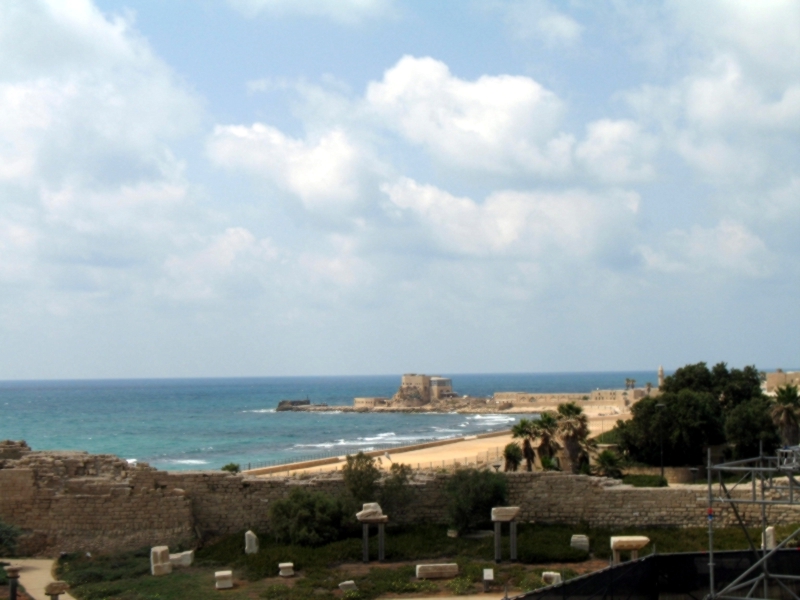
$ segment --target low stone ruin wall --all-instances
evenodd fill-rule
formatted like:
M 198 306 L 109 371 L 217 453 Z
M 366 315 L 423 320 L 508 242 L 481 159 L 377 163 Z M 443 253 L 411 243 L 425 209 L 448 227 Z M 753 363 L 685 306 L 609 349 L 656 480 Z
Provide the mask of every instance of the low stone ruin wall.
M 195 544 L 198 538 L 252 529 L 267 530 L 269 504 L 288 495 L 298 485 L 330 494 L 343 494 L 344 486 L 339 473 L 310 479 L 290 478 L 258 478 L 221 472 L 162 472 L 145 465 L 132 465 L 113 456 L 78 453 L 24 451 L 19 458 L 0 459 L 0 519 L 23 530 L 21 553 L 53 555 L 63 551 L 107 552 L 157 545 Z M 549 472 L 509 473 L 509 505 L 521 506 L 520 521 L 577 524 L 583 522 L 600 527 L 673 526 L 705 526 L 708 489 L 704 486 L 681 486 L 666 488 L 634 488 L 609 479 Z M 391 522 L 447 523 L 445 487 L 449 476 L 443 473 L 418 472 L 412 484 L 413 498 L 404 509 L 390 516 Z M 771 524 L 800 521 L 800 509 L 786 506 L 772 506 L 767 514 Z M 735 523 L 733 513 L 717 505 L 717 523 L 727 525 Z M 761 522 L 757 507 L 743 507 L 745 518 L 755 525 Z
M 157 481 L 158 472 L 147 467 L 133 468 L 124 461 L 109 455 L 89 455 L 85 453 L 43 453 L 31 452 L 16 460 L 0 460 L 0 519 L 23 530 L 20 554 L 36 554 L 69 551 L 109 551 L 146 546 L 157 540 L 168 540 L 171 544 L 190 543 L 195 539 L 191 499 L 173 486 L 161 486 Z

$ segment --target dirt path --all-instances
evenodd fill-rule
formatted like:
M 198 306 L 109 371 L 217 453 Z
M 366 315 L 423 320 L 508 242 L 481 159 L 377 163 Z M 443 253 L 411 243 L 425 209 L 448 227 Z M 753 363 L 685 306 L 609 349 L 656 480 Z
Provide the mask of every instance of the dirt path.
M 55 580 L 52 574 L 54 566 L 54 561 L 50 559 L 4 559 L 0 558 L 0 562 L 4 562 L 11 565 L 20 566 L 20 583 L 24 588 L 32 600 L 49 600 L 49 596 L 44 593 L 45 588 L 47 584 Z M 60 595 L 60 600 L 75 600 L 69 593 Z

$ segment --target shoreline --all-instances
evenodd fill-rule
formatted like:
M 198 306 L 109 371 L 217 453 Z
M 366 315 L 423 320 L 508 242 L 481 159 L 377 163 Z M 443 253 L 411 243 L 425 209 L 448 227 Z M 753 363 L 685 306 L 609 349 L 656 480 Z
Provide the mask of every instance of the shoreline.
M 490 414 L 494 415 L 523 414 L 538 414 L 549 411 L 556 411 L 558 405 L 543 404 L 538 406 L 512 406 L 505 408 L 500 408 L 496 406 L 471 406 L 454 408 L 441 406 L 397 407 L 380 406 L 374 407 L 356 407 L 348 405 L 306 405 L 286 407 L 275 411 L 280 412 L 295 412 L 326 413 L 335 412 L 364 414 L 391 413 L 426 414 Z M 621 412 L 617 406 L 610 404 L 582 406 L 585 414 L 590 418 L 601 417 L 622 416 L 630 412 Z
M 484 433 L 443 439 L 386 449 L 366 451 L 365 455 L 378 459 L 376 466 L 387 471 L 393 463 L 407 464 L 418 468 L 442 466 L 457 463 L 462 464 L 483 463 L 498 459 L 505 445 L 512 441 L 511 430 L 506 429 Z M 346 455 L 338 456 L 282 464 L 241 471 L 246 475 L 259 477 L 333 471 L 338 470 L 346 461 Z M 630 412 L 616 415 L 605 415 L 589 416 L 590 435 L 593 437 L 613 428 L 618 420 L 628 420 L 631 416 Z

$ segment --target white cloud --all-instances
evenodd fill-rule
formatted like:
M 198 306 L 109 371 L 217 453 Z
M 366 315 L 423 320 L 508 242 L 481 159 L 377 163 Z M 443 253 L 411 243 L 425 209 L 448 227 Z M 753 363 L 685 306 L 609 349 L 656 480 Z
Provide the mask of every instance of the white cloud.
M 3 275 L 37 282 L 2 299 L 8 305 L 45 306 L 39 298 L 46 294 L 48 311 L 68 315 L 69 296 L 106 299 L 140 289 L 149 263 L 160 258 L 178 230 L 185 227 L 187 184 L 183 163 L 174 154 L 171 143 L 195 131 L 202 114 L 200 103 L 134 29 L 130 17 L 107 18 L 89 0 L 14 0 L 0 4 L 0 193 L 4 198 L 0 211 Z
M 665 148 L 671 148 L 707 181 L 726 186 L 758 185 L 768 179 L 783 179 L 791 176 L 793 159 L 786 152 L 796 146 L 796 137 L 800 129 L 800 7 L 796 2 L 768 1 L 755 3 L 743 1 L 704 3 L 701 11 L 694 2 L 680 1 L 667 3 L 663 11 L 669 18 L 658 22 L 662 36 L 671 35 L 676 46 L 682 40 L 681 52 L 670 53 L 671 65 L 666 57 L 659 68 L 674 75 L 668 83 L 656 86 L 644 85 L 627 96 L 642 121 L 656 128 Z
M 432 185 L 422 185 L 406 177 L 381 187 L 396 208 L 411 215 L 434 245 L 447 252 L 474 257 L 504 256 L 524 260 L 548 260 L 558 265 L 576 260 L 592 260 L 623 240 L 631 234 L 639 203 L 638 195 L 627 192 L 615 192 L 600 194 L 577 190 L 550 193 L 538 192 L 499 191 L 491 194 L 481 204 L 469 198 L 454 196 Z
M 279 15 L 296 15 L 310 17 L 321 17 L 328 18 L 334 21 L 348 24 L 357 23 L 368 18 L 381 17 L 391 13 L 393 6 L 393 0 L 228 0 L 229 4 L 242 13 L 249 17 L 253 17 L 261 13 L 269 13 Z
M 240 291 L 244 288 L 259 287 L 265 283 L 268 267 L 279 258 L 280 252 L 269 239 L 257 239 L 248 229 L 241 227 L 231 227 L 207 240 L 201 249 L 169 256 L 164 263 L 165 280 L 158 286 L 158 294 L 180 301 L 204 301 L 217 299 L 232 291 Z
M 762 240 L 741 224 L 728 220 L 724 220 L 713 228 L 693 227 L 689 230 L 674 230 L 665 235 L 657 247 L 643 246 L 639 249 L 648 269 L 669 273 L 682 273 L 737 274 L 753 277 L 765 277 L 771 275 L 774 267 L 774 259 Z
M 583 163 L 586 169 L 601 181 L 615 183 L 648 180 L 654 176 L 654 168 L 648 161 L 653 157 L 657 144 L 655 137 L 643 133 L 639 125 L 631 120 L 617 120 L 604 119 L 587 124 L 587 138 L 578 145 L 575 152 L 577 159 Z
M 386 126 L 396 130 L 411 143 L 426 147 L 436 159 L 462 167 L 505 173 L 515 172 L 519 170 L 547 175 L 564 173 L 570 166 L 573 139 L 557 131 L 565 108 L 556 95 L 528 77 L 506 75 L 481 77 L 474 81 L 466 81 L 453 76 L 445 64 L 431 58 L 415 58 L 407 55 L 385 73 L 382 81 L 369 83 L 366 95 L 367 105 L 385 120 Z
M 7 284 L 20 281 L 29 281 L 35 277 L 32 268 L 34 262 L 36 246 L 39 241 L 39 235 L 35 230 L 15 222 L 11 221 L 0 220 L 0 280 Z
M 257 123 L 250 126 L 217 126 L 208 143 L 208 153 L 214 163 L 223 167 L 243 169 L 257 176 L 271 180 L 280 187 L 300 197 L 306 208 L 328 210 L 343 207 L 358 200 L 359 184 L 358 180 L 361 158 L 359 151 L 342 130 L 335 129 L 314 140 L 301 140 L 288 137 L 273 127 Z
M 541 41 L 547 46 L 572 46 L 580 40 L 584 27 L 571 17 L 557 10 L 547 0 L 523 0 L 499 5 L 505 9 L 507 22 L 510 29 L 516 37 Z
M 176 163 L 165 142 L 192 131 L 200 114 L 199 103 L 176 79 L 169 68 L 153 54 L 146 42 L 136 35 L 124 19 L 108 20 L 87 0 L 74 0 L 69 3 L 34 1 L 4 3 L 0 11 L 0 137 L 1 179 L 31 182 L 33 178 L 50 186 L 59 186 L 67 179 L 79 178 L 90 183 L 113 184 L 142 177 L 158 178 L 176 169 Z

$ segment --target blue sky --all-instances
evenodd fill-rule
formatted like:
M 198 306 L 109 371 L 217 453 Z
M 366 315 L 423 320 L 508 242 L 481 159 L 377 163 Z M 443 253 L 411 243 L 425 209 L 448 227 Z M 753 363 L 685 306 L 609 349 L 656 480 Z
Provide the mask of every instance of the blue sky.
M 800 189 L 800 8 L 795 2 L 462 1 L 342 0 L 11 0 L 0 12 L 0 379 L 606 370 L 670 368 L 701 360 L 770 369 L 798 365 Z

